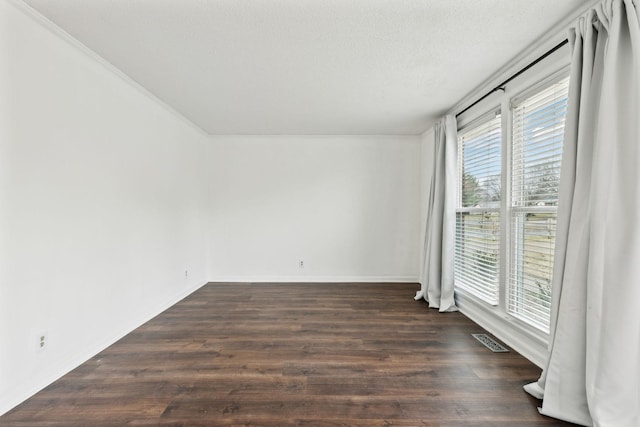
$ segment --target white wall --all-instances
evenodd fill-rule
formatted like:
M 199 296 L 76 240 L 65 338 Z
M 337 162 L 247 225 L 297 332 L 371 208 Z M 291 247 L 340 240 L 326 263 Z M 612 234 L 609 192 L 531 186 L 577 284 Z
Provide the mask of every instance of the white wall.
M 0 0 L 0 414 L 206 282 L 205 253 L 206 179 L 203 174 L 207 137 L 100 61 L 25 11 L 24 6 Z M 46 347 L 38 351 L 38 336 L 46 334 Z
M 416 281 L 419 273 L 420 195 L 420 137 L 368 136 L 283 136 L 211 137 L 208 162 L 211 207 L 210 228 L 210 257 L 211 279 L 222 281 Z M 299 268 L 298 260 L 304 260 L 304 268 Z

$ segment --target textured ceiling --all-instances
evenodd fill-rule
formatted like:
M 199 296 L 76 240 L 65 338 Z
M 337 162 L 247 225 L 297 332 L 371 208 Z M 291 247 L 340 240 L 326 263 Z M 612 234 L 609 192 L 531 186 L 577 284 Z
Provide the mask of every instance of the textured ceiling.
M 581 0 L 208 0 L 23 0 L 28 4 L 207 132 L 213 134 L 419 134 L 438 116 L 447 110 L 501 67 L 581 5 Z

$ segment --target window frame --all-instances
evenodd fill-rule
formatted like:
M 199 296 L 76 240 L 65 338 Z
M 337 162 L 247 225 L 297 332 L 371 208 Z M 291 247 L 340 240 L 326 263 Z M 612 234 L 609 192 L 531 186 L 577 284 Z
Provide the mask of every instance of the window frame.
M 499 109 L 502 116 L 502 174 L 501 181 L 502 195 L 500 205 L 500 250 L 501 256 L 499 268 L 499 291 L 498 304 L 494 306 L 488 304 L 462 289 L 455 287 L 457 301 L 463 312 L 468 310 L 473 313 L 473 319 L 485 325 L 507 323 L 504 325 L 511 325 L 508 334 L 517 338 L 522 346 L 531 347 L 531 339 L 537 343 L 532 345 L 542 350 L 548 342 L 549 334 L 509 313 L 508 309 L 509 285 L 512 268 L 513 247 L 511 221 L 513 217 L 511 202 L 512 187 L 511 164 L 513 144 L 513 106 L 537 92 L 569 75 L 570 56 L 565 49 L 560 49 L 511 81 L 499 90 L 494 91 L 479 103 L 458 116 L 458 129 L 462 130 L 489 112 Z
M 506 283 L 505 295 L 505 309 L 508 315 L 525 324 L 529 327 L 533 327 L 548 336 L 549 332 L 542 329 L 542 325 L 535 326 L 537 322 L 532 320 L 530 321 L 515 314 L 511 310 L 510 300 L 511 296 L 513 283 L 513 275 L 516 265 L 516 258 L 518 255 L 518 251 L 514 246 L 518 245 L 515 236 L 516 230 L 515 221 L 518 214 L 529 214 L 533 213 L 544 214 L 554 214 L 557 222 L 558 206 L 515 206 L 513 200 L 514 199 L 513 188 L 510 188 L 507 196 L 509 207 L 509 216 L 508 221 L 509 231 L 509 244 L 511 245 L 508 256 L 509 256 L 508 275 L 505 279 Z M 510 140 L 508 142 L 510 146 L 511 154 L 509 167 L 510 177 L 510 186 L 513 187 L 513 175 L 514 165 L 513 152 L 515 143 L 514 138 L 515 131 L 513 123 L 513 114 L 516 108 L 523 102 L 558 83 L 569 78 L 569 71 L 568 67 L 564 67 L 534 85 L 511 98 L 510 102 L 511 124 Z

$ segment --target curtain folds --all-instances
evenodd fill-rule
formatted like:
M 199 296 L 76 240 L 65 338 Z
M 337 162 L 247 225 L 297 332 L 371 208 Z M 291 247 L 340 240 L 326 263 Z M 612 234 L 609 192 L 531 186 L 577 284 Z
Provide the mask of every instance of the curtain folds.
M 540 413 L 582 425 L 602 427 L 640 427 L 640 23 L 640 14 L 635 0 L 604 0 L 580 19 L 570 31 L 569 39 L 572 50 L 571 78 L 559 196 L 559 205 L 554 269 L 551 329 L 548 359 L 539 381 L 525 386 L 525 390 L 544 401 Z
M 427 211 L 427 220 L 424 244 L 424 255 L 421 273 L 421 288 L 414 299 L 418 300 L 423 298 L 428 301 L 431 308 L 438 308 L 440 312 L 458 311 L 454 300 L 454 275 L 455 227 L 457 151 L 457 124 L 454 116 L 450 115 L 441 119 L 435 124 L 434 129 L 433 164 Z

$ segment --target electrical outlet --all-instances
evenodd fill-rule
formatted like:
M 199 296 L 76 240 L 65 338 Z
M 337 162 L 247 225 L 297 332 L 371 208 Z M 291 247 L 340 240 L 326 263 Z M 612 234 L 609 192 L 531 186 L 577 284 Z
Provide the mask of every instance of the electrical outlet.
M 304 268 L 304 260 L 299 260 L 298 264 L 299 268 Z
M 188 279 L 188 270 L 185 270 L 184 275 L 186 280 L 187 277 Z
M 40 336 L 39 334 L 38 348 L 39 350 L 43 350 L 46 346 L 47 342 L 47 338 L 46 334 L 41 334 Z

